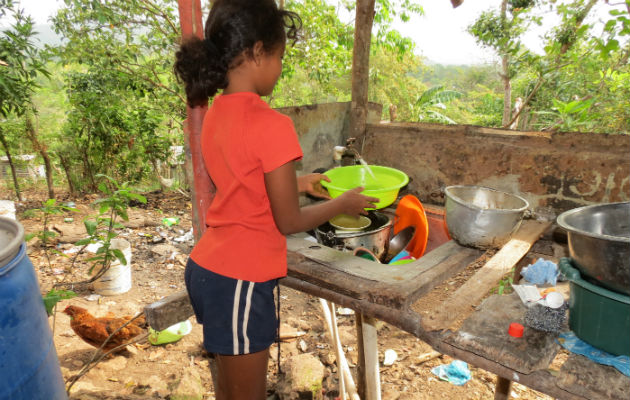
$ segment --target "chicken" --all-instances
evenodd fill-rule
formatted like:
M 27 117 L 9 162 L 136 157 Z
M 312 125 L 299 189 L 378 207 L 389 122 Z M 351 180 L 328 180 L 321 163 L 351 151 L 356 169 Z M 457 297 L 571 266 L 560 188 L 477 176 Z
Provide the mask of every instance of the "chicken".
M 63 312 L 71 317 L 71 327 L 76 334 L 83 340 L 94 347 L 99 348 L 103 343 L 113 332 L 132 319 L 130 316 L 116 317 L 109 313 L 104 317 L 97 318 L 92 315 L 85 309 L 81 307 L 70 305 Z M 125 343 L 144 332 L 143 327 L 146 323 L 143 315 L 121 329 L 112 336 L 102 350 L 108 351 Z

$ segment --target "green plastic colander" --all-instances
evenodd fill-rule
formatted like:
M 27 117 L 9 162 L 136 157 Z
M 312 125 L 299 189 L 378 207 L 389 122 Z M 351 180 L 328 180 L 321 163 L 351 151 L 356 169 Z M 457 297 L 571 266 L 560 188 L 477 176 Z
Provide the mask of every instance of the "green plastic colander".
M 405 173 L 399 170 L 388 167 L 371 165 L 368 167 L 372 170 L 374 177 L 371 176 L 367 168 L 361 165 L 334 168 L 323 173 L 330 178 L 330 182 L 322 180 L 321 183 L 328 191 L 331 197 L 334 198 L 349 190 L 359 186 L 365 187 L 362 194 L 380 199 L 375 208 L 378 209 L 384 208 L 392 204 L 396 200 L 399 190 L 408 183 L 409 179 Z

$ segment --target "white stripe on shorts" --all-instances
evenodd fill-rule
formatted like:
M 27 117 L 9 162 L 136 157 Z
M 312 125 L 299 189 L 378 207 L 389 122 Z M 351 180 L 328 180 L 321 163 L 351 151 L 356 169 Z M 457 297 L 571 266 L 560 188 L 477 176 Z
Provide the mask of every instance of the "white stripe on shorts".
M 250 310 L 251 306 L 251 300 L 255 283 L 253 282 L 249 282 L 249 285 L 246 300 L 246 304 L 244 314 L 243 328 L 244 344 L 244 354 L 249 354 L 249 346 L 250 342 L 247 334 L 247 330 Z
M 239 346 L 238 337 L 238 313 L 239 309 L 240 295 L 243 280 L 238 280 L 235 290 L 233 310 L 232 319 L 232 324 L 233 346 L 233 354 L 238 355 Z

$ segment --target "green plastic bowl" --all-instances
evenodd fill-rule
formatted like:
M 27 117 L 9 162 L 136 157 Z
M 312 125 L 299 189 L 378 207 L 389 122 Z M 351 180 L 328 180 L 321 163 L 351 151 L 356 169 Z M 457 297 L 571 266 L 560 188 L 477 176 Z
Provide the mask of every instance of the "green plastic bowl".
M 399 170 L 389 167 L 369 165 L 374 175 L 374 179 L 365 167 L 361 165 L 334 168 L 323 173 L 330 178 L 330 182 L 322 180 L 321 183 L 328 191 L 333 199 L 346 191 L 361 186 L 365 187 L 362 194 L 369 196 L 380 199 L 375 208 L 378 209 L 384 208 L 392 204 L 396 200 L 399 190 L 408 183 L 409 179 L 405 173 Z
M 186 335 L 190 333 L 192 329 L 192 325 L 189 320 L 186 320 L 175 324 L 161 331 L 155 331 L 153 328 L 149 327 L 149 334 L 148 341 L 153 345 L 158 345 L 176 342 Z

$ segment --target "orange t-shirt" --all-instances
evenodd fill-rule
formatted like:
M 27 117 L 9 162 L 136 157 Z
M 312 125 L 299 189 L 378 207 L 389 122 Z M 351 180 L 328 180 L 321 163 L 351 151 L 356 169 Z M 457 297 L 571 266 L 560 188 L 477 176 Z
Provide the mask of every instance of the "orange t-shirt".
M 205 221 L 208 228 L 191 253 L 191 258 L 198 264 L 218 274 L 237 279 L 260 282 L 285 276 L 287 271 L 286 252 L 286 239 L 277 228 L 272 214 L 263 175 L 291 161 L 302 158 L 302 151 L 291 119 L 270 108 L 256 93 L 242 92 L 217 96 L 205 116 L 202 128 L 202 153 L 206 168 L 216 188 L 216 193 L 206 215 Z

